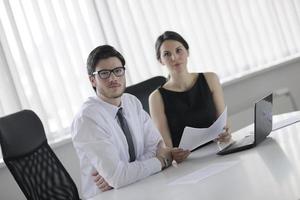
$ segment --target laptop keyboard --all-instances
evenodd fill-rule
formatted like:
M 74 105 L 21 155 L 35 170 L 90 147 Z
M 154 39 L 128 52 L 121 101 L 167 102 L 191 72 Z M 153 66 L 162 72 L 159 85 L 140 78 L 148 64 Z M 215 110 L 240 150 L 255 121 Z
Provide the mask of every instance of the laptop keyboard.
M 250 144 L 252 144 L 254 141 L 254 135 L 249 135 L 240 140 L 235 142 L 232 146 L 231 148 L 233 147 L 240 146 L 244 146 Z

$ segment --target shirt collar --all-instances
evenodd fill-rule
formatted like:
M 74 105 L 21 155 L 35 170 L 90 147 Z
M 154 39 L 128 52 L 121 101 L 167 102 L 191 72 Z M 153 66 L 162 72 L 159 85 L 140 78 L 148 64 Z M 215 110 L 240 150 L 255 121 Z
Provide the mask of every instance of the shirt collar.
M 121 106 L 122 108 L 122 97 L 121 100 L 121 104 L 120 106 L 116 106 L 111 104 L 104 101 L 99 97 L 97 95 L 92 98 L 94 99 L 103 106 L 104 109 L 107 110 L 107 111 L 111 116 L 115 118 L 118 111 Z

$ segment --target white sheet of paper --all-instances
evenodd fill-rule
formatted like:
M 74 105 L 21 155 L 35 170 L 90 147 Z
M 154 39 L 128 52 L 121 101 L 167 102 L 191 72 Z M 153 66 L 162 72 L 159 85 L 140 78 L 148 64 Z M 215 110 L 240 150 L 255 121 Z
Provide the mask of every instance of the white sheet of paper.
M 168 184 L 168 185 L 173 186 L 171 185 L 190 184 L 194 184 L 208 177 L 221 172 L 237 164 L 240 161 L 231 161 L 229 162 L 224 162 L 213 164 L 210 165 L 202 169 L 200 169 L 196 171 L 184 176 L 177 179 Z
M 227 108 L 226 106 L 223 112 L 213 124 L 208 128 L 199 128 L 185 127 L 179 146 L 179 148 L 188 149 L 188 150 L 192 150 L 203 144 L 204 144 L 218 137 L 219 134 L 223 132 L 223 128 L 225 127 L 227 119 Z

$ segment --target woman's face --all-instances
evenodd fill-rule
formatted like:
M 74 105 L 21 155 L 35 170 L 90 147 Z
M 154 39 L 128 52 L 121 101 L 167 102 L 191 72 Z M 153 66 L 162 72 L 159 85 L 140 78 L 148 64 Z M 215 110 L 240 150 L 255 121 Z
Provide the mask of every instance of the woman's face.
M 187 70 L 187 59 L 189 55 L 189 53 L 187 49 L 183 46 L 183 44 L 177 41 L 173 40 L 167 40 L 162 43 L 162 44 L 160 48 L 160 63 L 167 66 L 170 72 L 180 72 L 184 70 Z

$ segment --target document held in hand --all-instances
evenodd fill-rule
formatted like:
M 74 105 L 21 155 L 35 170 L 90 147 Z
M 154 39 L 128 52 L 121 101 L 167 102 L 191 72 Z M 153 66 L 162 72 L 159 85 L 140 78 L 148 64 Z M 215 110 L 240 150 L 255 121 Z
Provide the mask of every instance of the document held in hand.
M 227 116 L 227 108 L 226 106 L 223 112 L 213 124 L 208 128 L 201 128 L 185 127 L 179 146 L 179 148 L 186 149 L 190 150 L 190 151 L 212 140 L 217 138 L 220 133 L 224 132 L 224 129 L 222 129 L 226 126 Z

